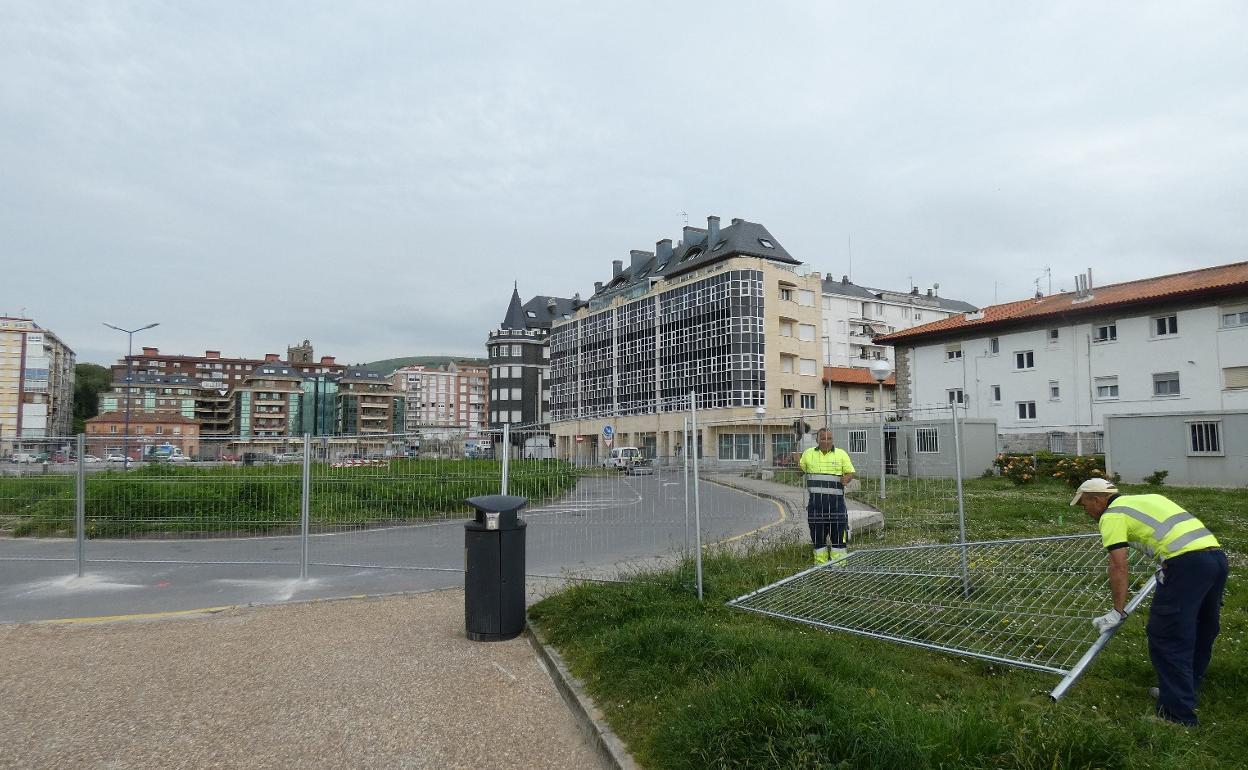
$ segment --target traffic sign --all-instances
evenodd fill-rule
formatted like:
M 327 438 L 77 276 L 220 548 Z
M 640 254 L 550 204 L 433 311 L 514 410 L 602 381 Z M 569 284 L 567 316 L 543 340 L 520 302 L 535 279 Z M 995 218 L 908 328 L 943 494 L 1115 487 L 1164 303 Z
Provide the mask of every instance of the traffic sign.
M 603 428 L 602 432 L 605 437 L 609 439 L 613 437 L 614 431 L 613 427 L 611 425 L 607 425 Z

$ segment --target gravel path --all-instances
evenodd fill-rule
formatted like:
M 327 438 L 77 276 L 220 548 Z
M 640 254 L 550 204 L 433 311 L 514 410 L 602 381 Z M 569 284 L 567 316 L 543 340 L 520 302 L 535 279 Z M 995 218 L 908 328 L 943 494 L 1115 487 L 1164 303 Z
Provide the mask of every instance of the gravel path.
M 413 770 L 428 768 L 597 768 L 602 766 L 524 638 L 501 643 L 473 643 L 463 637 L 463 591 L 449 590 L 420 595 L 260 607 L 178 619 L 81 625 L 0 625 L 0 690 L 5 726 L 0 768 L 389 768 Z

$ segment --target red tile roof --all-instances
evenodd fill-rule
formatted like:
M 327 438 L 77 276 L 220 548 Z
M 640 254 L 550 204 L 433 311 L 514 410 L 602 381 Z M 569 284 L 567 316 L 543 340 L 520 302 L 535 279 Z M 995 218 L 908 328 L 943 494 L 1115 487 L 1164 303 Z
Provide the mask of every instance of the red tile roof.
M 959 314 L 916 327 L 875 338 L 876 343 L 888 345 L 910 343 L 928 338 L 958 336 L 967 331 L 977 332 L 999 326 L 1018 326 L 1053 318 L 1098 314 L 1110 309 L 1173 300 L 1198 298 L 1202 296 L 1248 292 L 1248 261 L 1093 288 L 1091 299 L 1077 302 L 1075 293 L 1061 293 L 1039 298 L 1028 299 L 982 308 L 982 319 L 976 314 Z
M 877 382 L 868 369 L 862 368 L 832 367 L 824 366 L 823 371 L 823 382 L 829 384 L 859 384 L 875 386 Z M 887 386 L 894 386 L 896 382 L 895 375 L 891 375 L 883 382 Z
M 179 414 L 139 412 L 131 412 L 130 419 L 131 424 L 147 423 L 180 424 L 190 424 L 199 425 L 199 421 L 184 416 Z M 86 423 L 124 423 L 126 419 L 124 412 L 106 412 L 86 420 Z

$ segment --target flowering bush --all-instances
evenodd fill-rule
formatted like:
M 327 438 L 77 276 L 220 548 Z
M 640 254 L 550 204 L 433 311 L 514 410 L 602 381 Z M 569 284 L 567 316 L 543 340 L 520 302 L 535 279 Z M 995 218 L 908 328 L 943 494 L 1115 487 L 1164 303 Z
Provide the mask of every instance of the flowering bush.
M 1016 454 L 998 454 L 993 464 L 1000 470 L 1001 475 L 1011 480 L 1014 484 L 1019 486 L 1031 483 L 1036 479 L 1037 473 L 1030 455 Z
M 1092 456 L 1074 456 L 1062 459 L 1056 462 L 1052 476 L 1063 481 L 1071 488 L 1076 488 L 1086 480 L 1096 477 L 1105 477 L 1105 471 L 1102 457 Z

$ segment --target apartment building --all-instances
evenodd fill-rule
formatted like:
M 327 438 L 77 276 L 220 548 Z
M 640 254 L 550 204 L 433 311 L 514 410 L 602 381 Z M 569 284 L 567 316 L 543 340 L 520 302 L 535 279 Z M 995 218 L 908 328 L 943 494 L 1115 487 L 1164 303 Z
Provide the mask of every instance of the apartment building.
M 404 423 L 409 431 L 418 431 L 427 436 L 476 438 L 482 436 L 487 427 L 488 391 L 488 370 L 480 366 L 451 362 L 444 367 L 428 365 L 411 365 L 399 368 L 390 377 L 393 389 L 401 396 Z
M 907 293 L 855 285 L 845 275 L 839 280 L 824 278 L 821 289 L 823 364 L 830 367 L 869 367 L 874 360 L 894 361 L 893 347 L 879 343 L 879 337 L 958 314 L 977 311 L 976 307 L 968 303 L 939 296 L 939 284 L 922 292 L 913 286 Z
M 1093 288 L 1090 274 L 1079 277 L 1076 292 L 1033 297 L 951 317 L 881 338 L 880 342 L 896 346 L 898 400 L 905 407 L 955 402 L 967 405 L 969 416 L 996 418 L 1004 448 L 1018 450 L 1098 451 L 1108 415 L 1178 413 L 1192 415 L 1248 408 L 1248 262 L 1244 262 Z M 1188 450 L 1199 453 L 1223 443 L 1214 421 L 1193 419 Z
M 696 393 L 700 412 L 696 451 L 713 446 L 723 460 L 748 460 L 760 454 L 768 458 L 792 451 L 791 425 L 800 415 L 823 410 L 819 340 L 821 276 L 807 271 L 763 225 L 736 219 L 721 229 L 719 217 L 710 216 L 706 228 L 686 227 L 675 246 L 670 239 L 658 240 L 654 251 L 632 251 L 628 267 L 616 260 L 611 280 L 597 284 L 589 302 L 578 305 L 568 319 L 554 320 L 550 334 L 551 425 L 558 456 L 596 462 L 609 444 L 637 446 L 651 456 L 672 456 L 680 452 L 689 393 Z
M 51 331 L 41 327 L 30 318 L 0 316 L 0 448 L 7 448 L 14 439 L 68 436 L 72 430 L 75 353 Z
M 304 374 L 286 363 L 274 360 L 264 362 L 254 368 L 244 381 L 230 390 L 232 413 L 229 434 L 240 438 L 298 436 L 302 422 L 300 413 Z
M 489 425 L 498 427 L 504 424 L 521 425 L 538 430 L 547 430 L 550 417 L 550 330 L 556 321 L 570 319 L 576 308 L 583 304 L 578 296 L 567 298 L 539 295 L 522 304 L 517 287 L 513 287 L 513 292 L 504 318 L 498 328 L 490 332 L 487 342 L 489 365 Z
M 396 395 L 390 378 L 365 369 L 349 368 L 339 381 L 336 397 L 336 408 L 337 434 L 342 435 L 381 435 L 402 433 L 404 429 L 404 399 L 401 394 Z

